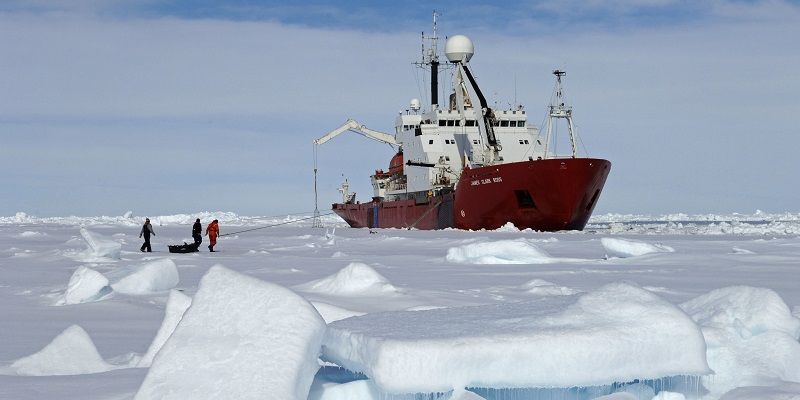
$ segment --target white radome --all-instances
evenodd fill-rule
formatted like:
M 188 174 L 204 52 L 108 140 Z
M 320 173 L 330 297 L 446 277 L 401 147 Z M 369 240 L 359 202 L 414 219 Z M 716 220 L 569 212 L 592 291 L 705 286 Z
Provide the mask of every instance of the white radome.
M 413 111 L 417 111 L 421 108 L 421 104 L 419 99 L 415 98 L 412 98 L 410 101 L 410 107 Z
M 445 53 L 449 61 L 454 63 L 461 61 L 468 62 L 474 54 L 474 46 L 471 40 L 467 36 L 461 35 L 455 35 L 448 38 L 445 47 Z

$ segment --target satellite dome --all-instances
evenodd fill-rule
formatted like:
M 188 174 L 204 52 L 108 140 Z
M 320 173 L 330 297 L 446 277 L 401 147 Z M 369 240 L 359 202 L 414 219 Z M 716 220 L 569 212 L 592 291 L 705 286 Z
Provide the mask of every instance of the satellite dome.
M 416 98 L 414 98 L 410 100 L 410 108 L 415 111 L 418 111 L 421 107 L 420 100 Z
M 455 63 L 461 61 L 468 62 L 474 53 L 474 47 L 472 41 L 467 37 L 463 35 L 455 35 L 448 38 L 445 47 L 445 53 L 449 61 Z

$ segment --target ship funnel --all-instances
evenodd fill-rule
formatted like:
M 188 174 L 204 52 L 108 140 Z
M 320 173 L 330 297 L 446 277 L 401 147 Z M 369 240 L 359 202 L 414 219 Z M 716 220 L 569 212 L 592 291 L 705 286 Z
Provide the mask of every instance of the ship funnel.
M 449 61 L 453 63 L 462 62 L 468 62 L 474 54 L 474 46 L 471 40 L 467 37 L 463 35 L 455 35 L 448 38 L 445 47 L 445 53 Z

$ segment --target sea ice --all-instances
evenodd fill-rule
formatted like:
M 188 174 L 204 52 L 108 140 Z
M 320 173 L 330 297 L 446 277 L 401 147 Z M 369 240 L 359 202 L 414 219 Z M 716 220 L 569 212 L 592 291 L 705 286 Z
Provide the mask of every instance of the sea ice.
M 556 296 L 571 295 L 579 293 L 575 290 L 564 286 L 560 286 L 548 281 L 540 279 L 534 279 L 528 282 L 527 282 L 521 286 L 527 293 L 538 296 Z
M 545 264 L 557 261 L 551 257 L 544 251 L 534 244 L 523 238 L 524 239 L 506 240 L 472 243 L 448 249 L 446 257 L 447 261 L 455 263 L 470 264 Z
M 605 249 L 609 257 L 615 257 L 624 258 L 640 256 L 653 253 L 675 252 L 673 248 L 660 244 L 653 244 L 635 240 L 615 238 L 601 238 L 601 243 Z
M 84 329 L 77 325 L 72 325 L 57 336 L 46 346 L 38 352 L 26 357 L 17 360 L 10 365 L 9 369 L 18 375 L 40 376 L 59 375 L 73 375 L 95 373 L 108 371 L 117 368 L 103 360 L 91 339 Z
M 355 316 L 365 315 L 363 312 L 354 311 L 350 310 L 323 302 L 313 301 L 312 303 L 313 305 L 324 319 L 326 323 L 331 323 L 331 322 Z
M 174 331 L 184 314 L 191 304 L 192 300 L 190 297 L 176 290 L 171 290 L 165 308 L 165 315 L 161 325 L 153 341 L 144 355 L 138 363 L 138 367 L 150 367 L 155 356 Z
M 800 344 L 797 340 L 800 335 L 800 320 L 792 315 L 788 307 L 777 293 L 769 289 L 743 286 L 718 289 L 684 303 L 680 306 L 700 325 L 708 347 L 708 362 L 716 375 L 703 380 L 704 386 L 714 395 L 719 395 L 739 386 L 772 385 L 776 381 L 800 382 Z
M 369 380 L 362 379 L 340 384 L 336 383 L 328 383 L 312 388 L 308 396 L 308 400 L 381 400 L 380 393 L 371 385 Z
M 800 383 L 780 382 L 778 384 L 767 386 L 752 386 L 740 387 L 724 394 L 719 400 L 796 400 L 800 399 Z
M 469 387 L 507 388 L 592 386 L 618 382 L 683 375 L 701 375 L 710 373 L 706 360 L 705 342 L 696 324 L 680 309 L 646 290 L 624 283 L 608 284 L 582 296 L 553 296 L 522 302 L 410 312 L 402 311 L 375 313 L 329 323 L 323 346 L 323 358 L 353 371 L 364 373 L 385 393 L 422 393 L 441 392 Z M 679 347 L 681 351 L 664 351 Z
M 118 242 L 102 235 L 88 230 L 82 227 L 80 230 L 81 235 L 87 243 L 88 247 L 82 255 L 84 260 L 88 262 L 100 258 L 119 259 L 122 245 Z
M 66 290 L 62 298 L 55 305 L 65 305 L 85 303 L 99 300 L 112 292 L 107 278 L 95 270 L 84 266 L 80 266 L 75 270 L 70 279 Z
M 652 398 L 652 400 L 686 400 L 685 396 L 683 394 L 675 392 L 665 391 L 661 391 Z
M 136 396 L 136 400 L 153 399 L 306 399 L 315 373 L 319 366 L 317 361 L 325 323 L 312 305 L 289 289 L 237 273 L 216 264 L 201 280 L 191 306 L 186 312 L 173 333 L 156 356 L 150 369 Z
M 168 258 L 154 260 L 138 266 L 121 269 L 108 274 L 112 281 L 111 286 L 114 291 L 125 294 L 134 295 L 144 295 L 158 292 L 162 292 L 173 288 L 179 283 L 179 277 L 176 264 Z
M 369 266 L 365 264 L 357 262 L 353 262 L 336 273 L 327 277 L 296 286 L 294 287 L 300 291 L 342 296 L 367 295 L 377 295 L 398 292 L 398 289 L 391 284 L 386 278 Z

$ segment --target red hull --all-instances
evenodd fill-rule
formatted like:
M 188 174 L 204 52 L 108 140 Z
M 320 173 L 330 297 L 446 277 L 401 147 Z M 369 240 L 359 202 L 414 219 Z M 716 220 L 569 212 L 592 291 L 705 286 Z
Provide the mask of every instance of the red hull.
M 461 229 L 496 229 L 510 222 L 520 229 L 529 228 L 542 231 L 579 230 L 584 228 L 596 204 L 610 170 L 610 162 L 602 159 L 571 158 L 528 161 L 476 168 L 465 168 L 454 192 L 430 198 L 423 202 L 411 200 L 357 204 L 333 204 L 333 210 L 352 227 L 438 229 L 453 227 Z

